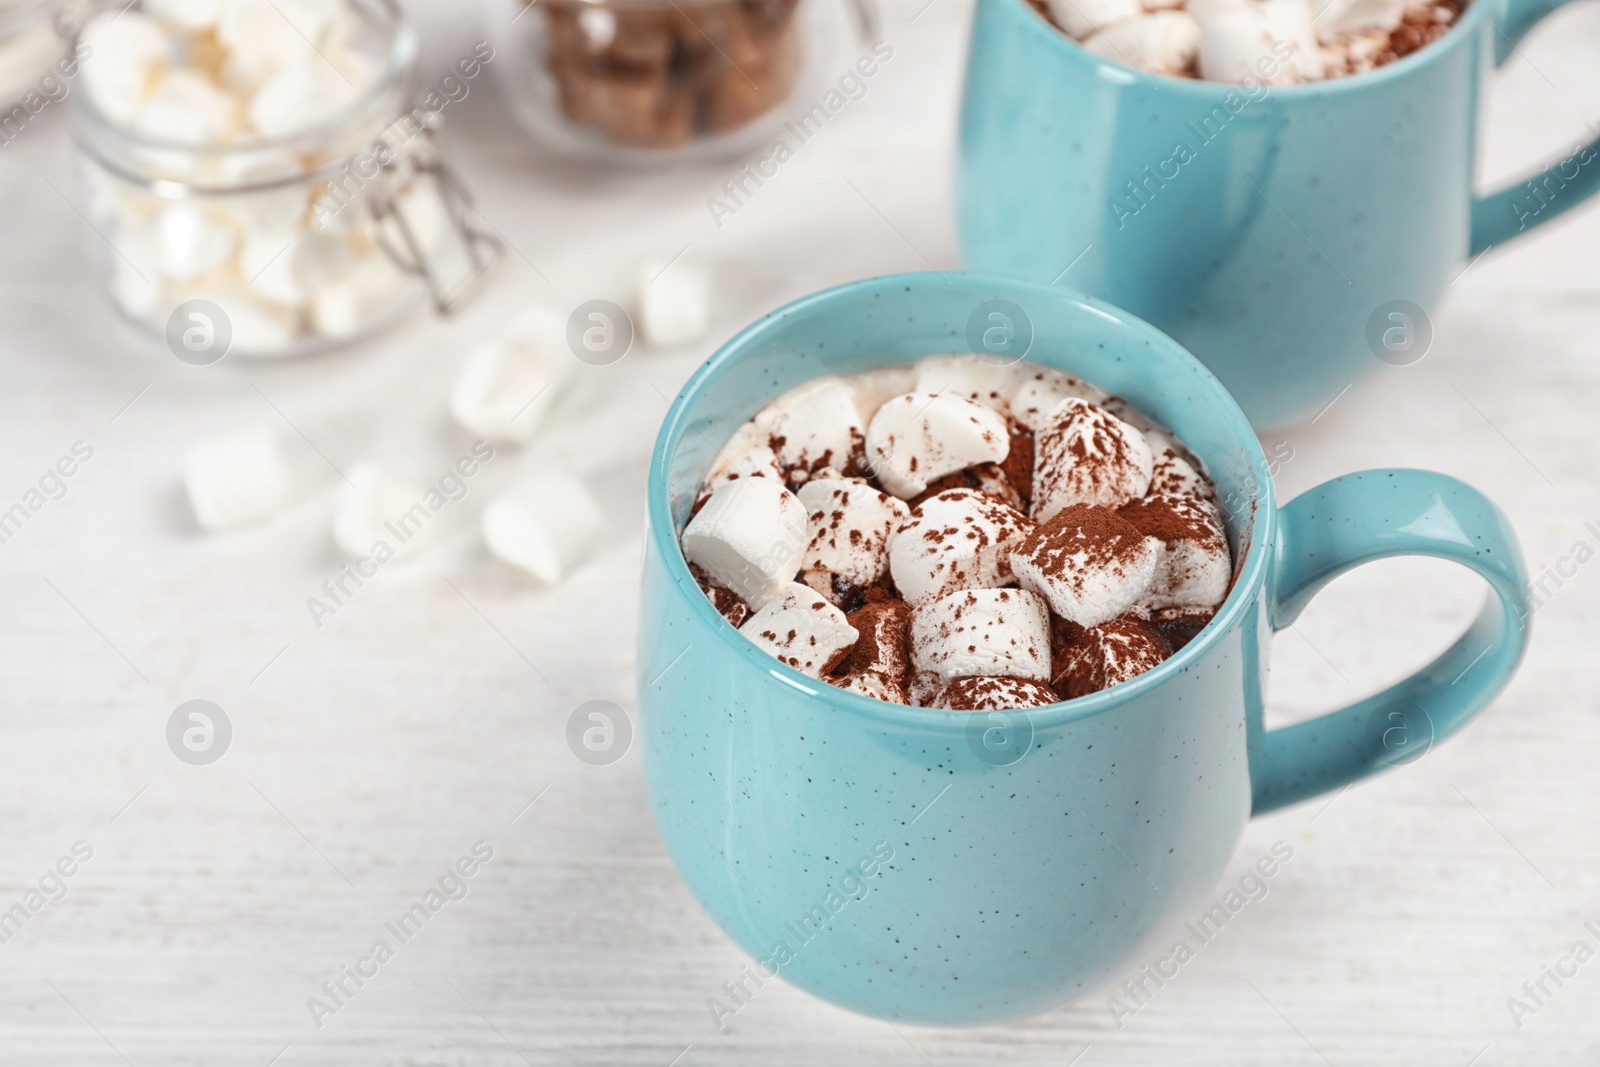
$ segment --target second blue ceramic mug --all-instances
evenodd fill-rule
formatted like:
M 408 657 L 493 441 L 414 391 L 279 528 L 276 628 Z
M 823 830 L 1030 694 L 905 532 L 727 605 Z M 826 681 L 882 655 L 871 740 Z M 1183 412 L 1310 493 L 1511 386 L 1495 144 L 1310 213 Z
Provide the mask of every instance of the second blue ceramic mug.
M 1372 73 L 1289 87 L 1239 86 L 1149 75 L 1088 53 L 1021 0 L 977 0 L 963 105 L 956 191 L 959 239 L 966 266 L 1080 289 L 1127 309 L 1175 337 L 1215 372 L 1258 428 L 1317 412 L 1357 379 L 1386 362 L 1411 362 L 1423 355 L 1431 328 L 1425 316 L 1471 256 L 1548 221 L 1600 189 L 1600 142 L 1567 146 L 1565 158 L 1531 180 L 1486 197 L 1474 197 L 1475 148 L 1484 77 L 1534 23 L 1567 0 L 1477 0 L 1443 39 Z
M 1469 720 L 1510 678 L 1527 642 L 1524 564 L 1504 516 L 1477 491 L 1441 473 L 1378 470 L 1335 479 L 1278 508 L 1266 459 L 1245 417 L 1216 379 L 1168 336 L 1110 306 L 1042 285 L 960 274 L 875 278 L 814 295 L 776 311 L 726 343 L 689 381 L 670 408 L 650 465 L 639 641 L 639 736 L 652 813 L 671 856 L 698 901 L 755 962 L 703 996 L 714 1019 L 725 1022 L 761 984 L 779 977 L 859 1013 L 932 1024 L 973 1024 L 1029 1015 L 1084 995 L 1123 969 L 1174 917 L 1186 917 L 1224 871 L 1249 816 L 1305 799 L 1420 755 Z M 1238 564 L 1233 589 L 1212 623 L 1170 660 L 1129 682 L 1087 697 L 1025 712 L 973 714 L 889 705 L 826 685 L 786 667 L 730 627 L 697 586 L 677 543 L 705 470 L 738 425 L 781 392 L 817 374 L 855 372 L 966 348 L 973 324 L 998 313 L 1032 339 L 1026 358 L 1094 381 L 1172 428 L 1211 469 Z M 1493 594 L 1467 633 L 1428 666 L 1379 694 L 1304 724 L 1265 731 L 1263 686 L 1270 640 L 1330 580 L 1361 563 L 1403 553 L 1455 560 L 1485 578 Z

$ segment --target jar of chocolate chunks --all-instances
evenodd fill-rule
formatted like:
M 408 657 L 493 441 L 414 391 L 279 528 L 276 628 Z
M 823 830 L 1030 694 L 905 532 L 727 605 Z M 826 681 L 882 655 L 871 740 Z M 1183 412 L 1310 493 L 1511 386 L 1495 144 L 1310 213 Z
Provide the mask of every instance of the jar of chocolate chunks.
M 839 61 L 852 32 L 869 41 L 876 33 L 876 12 L 869 0 L 493 0 L 490 23 L 500 33 L 498 78 L 519 121 L 539 142 L 566 154 L 609 162 L 642 163 L 736 155 L 762 143 L 783 120 L 785 103 L 822 92 L 831 62 Z

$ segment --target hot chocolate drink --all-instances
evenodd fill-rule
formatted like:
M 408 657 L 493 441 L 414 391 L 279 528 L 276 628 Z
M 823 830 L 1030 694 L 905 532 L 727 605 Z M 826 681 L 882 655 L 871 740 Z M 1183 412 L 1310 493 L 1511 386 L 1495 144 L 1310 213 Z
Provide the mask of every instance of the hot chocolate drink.
M 1366 72 L 1403 57 L 1446 34 L 1465 7 L 1465 0 L 1028 0 L 1042 15 L 1094 54 L 1154 73 L 1249 85 L 1289 85 Z
M 952 710 L 993 710 L 1041 706 L 1117 685 L 1161 663 L 1201 630 L 1227 596 L 1233 562 L 1215 492 L 1202 464 L 1170 432 L 1117 397 L 1061 371 L 1026 363 L 997 368 L 974 356 L 932 356 L 910 365 L 806 381 L 763 408 L 735 433 L 707 474 L 681 541 L 686 559 L 714 607 L 746 637 L 795 670 L 878 700 Z

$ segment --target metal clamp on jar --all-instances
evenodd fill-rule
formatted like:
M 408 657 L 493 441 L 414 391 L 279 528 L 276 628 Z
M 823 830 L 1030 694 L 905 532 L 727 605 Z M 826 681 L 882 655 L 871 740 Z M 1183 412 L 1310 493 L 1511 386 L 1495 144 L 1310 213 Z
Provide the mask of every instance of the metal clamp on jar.
M 434 141 L 435 118 L 422 109 L 408 110 L 417 63 L 417 36 L 392 0 L 234 0 L 210 7 L 143 0 L 127 10 L 99 12 L 79 33 L 90 55 L 83 63 L 84 92 L 73 94 L 82 175 L 113 301 L 135 323 L 165 333 L 177 310 L 202 300 L 225 319 L 231 353 L 264 356 L 299 354 L 353 342 L 391 325 L 427 295 L 440 314 L 454 313 L 481 290 L 499 256 L 499 242 L 472 224 L 469 204 Z M 203 7 L 209 13 L 193 24 L 182 20 Z

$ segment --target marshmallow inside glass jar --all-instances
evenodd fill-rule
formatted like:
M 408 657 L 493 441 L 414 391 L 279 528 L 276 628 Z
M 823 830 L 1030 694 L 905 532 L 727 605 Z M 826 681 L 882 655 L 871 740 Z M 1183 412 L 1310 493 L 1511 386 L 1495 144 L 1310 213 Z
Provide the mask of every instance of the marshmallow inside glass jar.
M 355 341 L 397 320 L 430 292 L 439 310 L 453 310 L 439 296 L 439 263 L 453 256 L 464 265 L 452 284 L 481 275 L 483 243 L 458 219 L 425 109 L 411 110 L 417 37 L 392 0 L 137 0 L 131 7 L 104 9 L 85 22 L 72 44 L 83 52 L 81 89 L 72 96 L 93 246 L 107 273 L 110 296 L 125 316 L 172 339 L 174 313 L 194 300 L 208 302 L 222 313 L 200 306 L 215 336 L 226 330 L 227 352 L 252 355 L 296 353 Z
M 1125 682 L 1166 660 L 1205 627 L 1227 596 L 1233 570 L 1232 548 L 1205 465 L 1163 426 L 1093 384 L 1036 363 L 996 368 L 969 356 L 931 356 L 912 366 L 812 379 L 785 392 L 739 426 L 709 470 L 681 539 L 685 555 L 713 607 L 749 637 L 751 617 L 761 615 L 759 646 L 813 677 L 876 699 L 949 710 L 1004 710 L 1076 698 Z
M 502 57 L 496 64 L 497 77 L 518 121 L 541 143 L 569 155 L 602 161 L 637 164 L 742 154 L 760 147 L 764 154 L 751 162 L 743 193 L 724 193 L 732 210 L 840 109 L 868 92 L 868 84 L 893 51 L 880 43 L 872 48 L 874 11 L 870 0 L 493 0 L 489 23 Z M 867 49 L 853 64 L 843 58 L 852 23 Z

